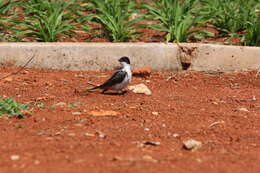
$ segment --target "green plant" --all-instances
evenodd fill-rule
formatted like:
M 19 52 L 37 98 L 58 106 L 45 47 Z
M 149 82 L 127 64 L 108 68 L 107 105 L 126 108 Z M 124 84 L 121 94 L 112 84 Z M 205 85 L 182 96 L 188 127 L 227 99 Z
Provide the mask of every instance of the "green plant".
M 256 4 L 256 0 L 246 0 L 248 1 L 240 0 L 200 0 L 201 5 L 201 9 L 200 14 L 201 15 L 208 19 L 210 23 L 211 23 L 219 30 L 221 35 L 224 36 L 238 36 L 238 34 L 237 33 L 242 31 L 246 28 L 246 24 L 248 21 L 250 17 L 252 9 Z
M 71 107 L 78 107 L 82 104 L 81 103 L 77 101 L 75 102 L 69 103 L 68 106 Z
M 206 20 L 196 14 L 197 10 L 197 0 L 186 0 L 182 2 L 178 0 L 158 0 L 151 3 L 145 4 L 144 6 L 148 11 L 147 18 L 150 19 L 158 20 L 159 22 L 147 26 L 151 28 L 157 30 L 166 32 L 165 38 L 167 42 L 183 42 L 187 41 L 196 33 L 198 33 L 206 35 L 211 33 L 201 30 L 192 29 L 197 25 L 206 23 Z
M 67 1 L 59 0 L 54 1 L 52 0 L 31 0 L 29 1 L 21 1 L 21 5 L 23 8 L 26 15 L 25 20 L 21 22 L 22 30 L 21 35 L 36 37 L 38 41 L 51 42 L 57 41 L 61 36 L 69 36 L 71 37 L 73 33 L 73 29 L 76 27 L 73 25 L 74 17 L 72 12 L 71 14 L 75 0 L 71 0 Z
M 7 1 L 3 0 L 0 0 L 0 32 L 4 31 L 4 30 L 6 27 L 5 22 L 7 22 L 7 18 L 6 17 L 10 15 L 8 13 L 12 5 L 12 1 L 5 2 Z
M 12 18 L 14 18 L 15 14 L 14 16 L 13 8 L 16 3 L 16 1 L 12 0 L 7 1 L 5 0 L 0 0 L 0 41 L 6 41 L 11 36 L 6 33 L 9 32 L 13 29 L 13 26 L 15 26 L 14 21 Z
M 252 19 L 248 22 L 247 23 L 246 33 L 243 38 L 242 41 L 244 45 L 249 46 L 260 46 L 260 15 L 253 17 L 250 18 Z
M 19 124 L 14 127 L 17 129 L 22 129 L 23 127 L 23 126 Z
M 25 116 L 23 112 L 21 111 L 28 109 L 28 105 L 24 104 L 17 103 L 14 99 L 10 98 L 3 98 L 5 99 L 0 99 L 0 115 L 3 117 L 7 115 L 9 119 L 10 118 L 14 117 L 19 118 L 23 118 Z
M 90 8 L 94 10 L 96 10 L 96 14 L 92 18 L 97 21 L 99 23 L 101 23 L 105 31 L 105 35 L 109 38 L 108 39 L 114 42 L 120 42 L 129 41 L 129 40 L 137 37 L 137 35 L 141 32 L 136 32 L 136 29 L 141 27 L 141 25 L 137 25 L 137 23 L 141 20 L 140 18 L 130 19 L 134 14 L 136 14 L 135 2 L 132 0 L 87 0 L 91 2 Z

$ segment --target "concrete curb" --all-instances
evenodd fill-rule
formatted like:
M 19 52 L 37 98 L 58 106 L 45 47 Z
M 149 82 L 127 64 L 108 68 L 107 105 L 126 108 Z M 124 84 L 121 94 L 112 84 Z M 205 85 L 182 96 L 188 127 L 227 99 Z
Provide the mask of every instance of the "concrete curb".
M 197 54 L 192 58 L 191 69 L 197 71 L 237 71 L 256 70 L 260 69 L 260 47 L 249 47 L 235 46 L 213 45 L 207 45 L 203 44 L 205 45 L 200 45 L 197 50 Z
M 231 46 L 202 44 L 178 44 L 150 43 L 0 43 L 0 64 L 5 65 L 23 66 L 35 53 L 35 57 L 28 67 L 70 70 L 77 71 L 100 71 L 113 70 L 118 64 L 117 59 L 122 56 L 129 56 L 134 67 L 138 67 L 146 65 L 150 66 L 155 70 L 165 70 L 188 69 L 199 71 L 231 71 L 256 70 L 260 68 L 260 47 L 249 47 Z

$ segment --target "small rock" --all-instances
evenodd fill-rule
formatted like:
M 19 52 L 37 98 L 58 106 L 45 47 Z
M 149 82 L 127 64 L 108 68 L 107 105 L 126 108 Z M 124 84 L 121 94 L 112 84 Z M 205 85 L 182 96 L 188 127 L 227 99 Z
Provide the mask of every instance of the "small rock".
M 143 160 L 151 162 L 156 163 L 159 161 L 155 159 L 148 155 L 144 155 L 146 156 L 143 156 Z
M 202 160 L 199 158 L 198 158 L 195 160 L 199 163 L 202 163 Z
M 140 84 L 133 86 L 129 86 L 128 89 L 133 91 L 135 93 L 140 94 L 151 95 L 152 93 L 150 89 L 144 84 Z
M 61 135 L 61 134 L 60 130 L 59 132 L 57 132 L 54 134 L 52 135 L 55 136 Z
M 77 135 L 74 133 L 70 133 L 67 135 L 72 137 Z
M 81 115 L 81 113 L 79 112 L 72 112 L 72 115 Z
M 78 78 L 84 78 L 84 75 L 82 74 L 75 74 L 74 76 Z
M 172 136 L 176 138 L 181 136 L 179 135 L 181 134 L 176 133 L 173 133 Z
M 101 138 L 105 138 L 107 136 L 104 134 L 99 134 L 98 137 Z
M 12 161 L 16 161 L 20 159 L 20 156 L 18 155 L 11 155 L 10 158 Z
M 150 131 L 150 129 L 148 128 L 144 128 L 144 131 Z
M 239 111 L 244 112 L 249 112 L 249 110 L 247 108 L 241 107 L 236 109 Z
M 83 124 L 79 123 L 75 124 L 73 124 L 77 127 L 83 127 Z
M 93 111 L 89 112 L 90 115 L 95 116 L 116 116 L 120 113 L 114 111 L 108 110 L 102 110 L 100 111 Z
M 4 81 L 11 82 L 13 81 L 13 77 L 9 76 L 11 77 L 4 78 Z
M 135 76 L 139 76 L 143 77 L 146 76 L 150 76 L 151 72 L 152 72 L 151 67 L 152 66 L 142 66 L 144 67 L 134 68 L 133 71 L 133 75 Z
M 96 134 L 98 137 L 103 139 L 106 138 L 106 134 L 102 133 L 104 132 L 98 131 L 97 130 Z
M 28 117 L 31 117 L 33 115 L 31 111 L 32 110 L 34 110 L 32 109 L 30 110 L 22 110 L 21 113 L 24 113 L 22 114 Z
M 196 140 L 190 139 L 188 140 L 187 140 L 183 142 L 184 146 L 185 149 L 190 150 L 196 150 L 201 147 L 202 147 L 202 142 Z
M 61 107 L 63 107 L 67 105 L 65 102 L 60 102 L 56 104 L 56 106 Z
M 95 134 L 89 133 L 85 133 L 84 135 L 86 136 L 93 137 L 95 136 Z
M 152 112 L 152 115 L 158 116 L 160 114 L 157 112 Z
M 35 165 L 39 165 L 40 163 L 40 161 L 39 160 L 35 160 L 34 163 Z

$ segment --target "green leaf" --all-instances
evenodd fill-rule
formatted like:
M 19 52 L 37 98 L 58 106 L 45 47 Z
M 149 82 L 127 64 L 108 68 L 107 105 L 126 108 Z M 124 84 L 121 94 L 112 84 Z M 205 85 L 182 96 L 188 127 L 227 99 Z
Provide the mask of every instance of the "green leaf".
M 6 114 L 8 117 L 9 118 L 15 117 L 18 118 L 23 118 L 24 116 L 24 114 L 20 111 L 28 109 L 28 105 L 24 104 L 17 103 L 14 99 L 10 98 L 6 98 L 4 99 L 0 99 L 0 114 L 3 118 Z

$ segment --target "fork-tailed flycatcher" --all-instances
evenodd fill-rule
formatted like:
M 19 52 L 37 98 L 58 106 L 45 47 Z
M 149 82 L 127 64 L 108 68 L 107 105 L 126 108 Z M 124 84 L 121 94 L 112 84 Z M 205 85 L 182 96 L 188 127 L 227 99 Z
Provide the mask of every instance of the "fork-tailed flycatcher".
M 99 89 L 103 89 L 102 93 L 104 93 L 108 90 L 117 90 L 122 91 L 129 83 L 131 81 L 132 75 L 130 63 L 130 61 L 128 57 L 124 56 L 125 57 L 122 57 L 118 60 L 122 66 L 119 70 L 114 73 L 111 78 L 110 78 L 105 82 L 101 85 L 97 86 L 93 88 L 87 89 L 90 90 Z

